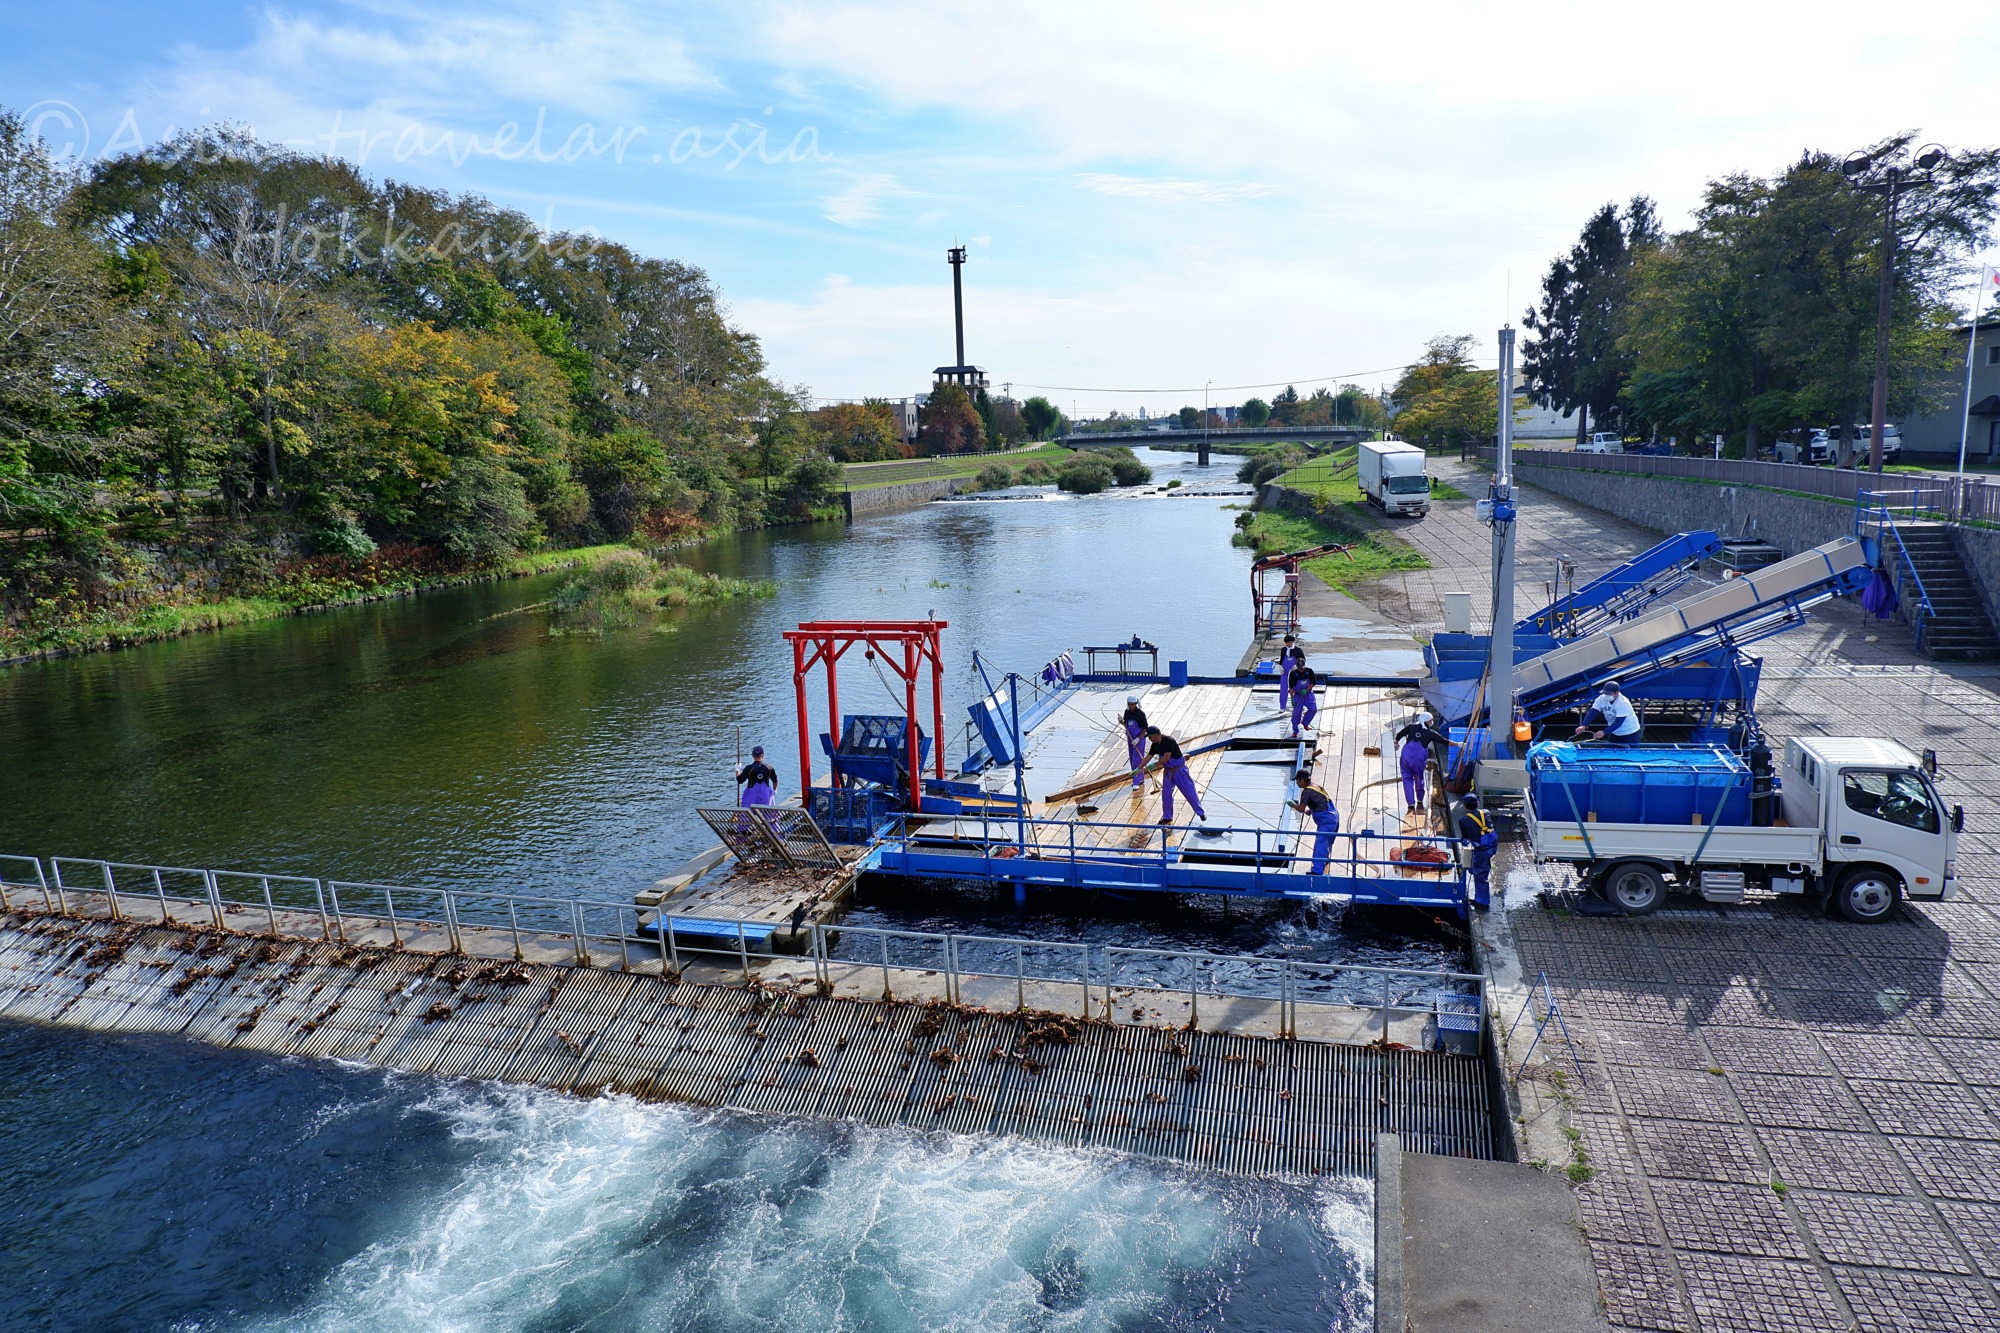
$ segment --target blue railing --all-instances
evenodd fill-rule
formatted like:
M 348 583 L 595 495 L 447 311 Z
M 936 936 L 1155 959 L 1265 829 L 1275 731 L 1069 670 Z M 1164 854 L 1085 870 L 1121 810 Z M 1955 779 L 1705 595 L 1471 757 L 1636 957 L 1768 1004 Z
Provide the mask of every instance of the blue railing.
M 1901 564 L 1917 593 L 1917 617 L 1914 625 L 1916 646 L 1920 653 L 1925 649 L 1928 625 L 1936 613 L 1926 589 L 1896 525 L 1895 514 L 1897 510 L 1907 511 L 1912 522 L 1921 515 L 1933 521 L 1943 521 L 1932 497 L 1942 500 L 1942 491 L 1916 490 L 1887 492 L 1862 490 L 1858 493 L 1855 524 L 1857 536 L 1864 535 L 1864 529 L 1872 524 L 1881 536 L 1893 539 Z M 1907 504 L 1893 502 L 1907 496 Z
M 1026 817 L 984 816 L 927 817 L 901 814 L 871 847 L 863 868 L 926 877 L 1024 883 L 1052 887 L 1285 897 L 1336 895 L 1378 902 L 1459 907 L 1466 901 L 1466 880 L 1457 852 L 1460 839 L 1432 834 L 1337 832 L 1325 874 L 1311 873 L 1313 830 L 1213 825 L 1175 830 L 1155 824 Z M 1446 855 L 1443 862 L 1410 861 L 1377 853 L 1380 843 L 1432 847 Z

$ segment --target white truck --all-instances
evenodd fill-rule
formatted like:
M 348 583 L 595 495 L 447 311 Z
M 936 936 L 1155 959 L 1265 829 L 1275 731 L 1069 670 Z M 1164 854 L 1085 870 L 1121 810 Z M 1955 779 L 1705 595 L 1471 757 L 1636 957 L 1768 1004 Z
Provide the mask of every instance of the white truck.
M 1963 826 L 1963 806 L 1945 807 L 1936 789 L 1932 759 L 1920 760 L 1901 745 L 1881 739 L 1820 737 L 1789 740 L 1784 750 L 1774 818 L 1769 825 L 1598 823 L 1586 813 L 1568 809 L 1537 810 L 1531 793 L 1527 808 L 1529 842 L 1536 857 L 1571 863 L 1594 892 L 1632 916 L 1650 913 L 1662 905 L 1670 886 L 1716 903 L 1741 903 L 1746 887 L 1811 896 L 1853 922 L 1878 922 L 1892 915 L 1899 898 L 1944 899 L 1956 892 L 1956 839 Z
M 1423 449 L 1401 441 L 1361 441 L 1357 454 L 1358 485 L 1368 501 L 1392 515 L 1404 514 L 1427 515 L 1430 503 L 1430 480 L 1425 471 L 1427 457 Z

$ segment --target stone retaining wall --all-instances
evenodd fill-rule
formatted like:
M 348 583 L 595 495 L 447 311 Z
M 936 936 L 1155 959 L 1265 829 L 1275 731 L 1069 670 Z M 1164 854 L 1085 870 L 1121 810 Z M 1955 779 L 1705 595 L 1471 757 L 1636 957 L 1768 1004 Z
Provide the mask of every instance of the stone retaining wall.
M 1521 482 L 1665 533 L 1711 528 L 1725 537 L 1753 537 L 1768 542 L 1790 556 L 1853 532 L 1854 508 L 1850 502 L 1793 495 L 1751 487 L 1693 482 L 1628 473 L 1534 466 L 1530 457 L 1518 453 L 1515 461 Z M 1976 585 L 1989 614 L 2000 624 L 2000 532 L 1956 525 L 1952 537 L 1968 576 Z M 1901 616 L 1908 622 L 1913 614 L 1907 601 Z
M 967 478 L 932 478 L 844 492 L 844 502 L 849 520 L 909 509 L 956 493 L 970 484 Z

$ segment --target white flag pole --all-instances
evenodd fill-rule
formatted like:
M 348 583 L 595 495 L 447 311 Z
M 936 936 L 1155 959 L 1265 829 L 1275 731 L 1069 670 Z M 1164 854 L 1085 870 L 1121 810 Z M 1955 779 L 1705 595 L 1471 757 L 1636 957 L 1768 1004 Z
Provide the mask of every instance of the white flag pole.
M 1972 319 L 1968 334 L 1968 347 L 1966 361 L 1965 395 L 1962 410 L 1961 436 L 1957 471 L 1960 476 L 1964 473 L 1969 435 L 1969 413 L 1973 383 L 1973 372 L 1982 302 L 1989 275 L 1993 270 L 1982 264 L 1976 291 Z

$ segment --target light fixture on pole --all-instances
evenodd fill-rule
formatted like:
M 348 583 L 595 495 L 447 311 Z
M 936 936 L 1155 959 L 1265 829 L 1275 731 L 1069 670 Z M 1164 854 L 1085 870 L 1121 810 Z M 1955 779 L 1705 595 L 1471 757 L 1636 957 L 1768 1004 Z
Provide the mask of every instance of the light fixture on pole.
M 1931 172 L 1949 156 L 1941 146 L 1929 143 L 1918 150 L 1910 166 L 1904 166 L 1890 150 L 1877 155 L 1856 152 L 1843 161 L 1838 169 L 1853 189 L 1884 196 L 1884 224 L 1878 286 L 1878 302 L 1870 424 L 1869 470 L 1879 475 L 1883 465 L 1883 442 L 1885 438 L 1891 316 L 1893 300 L 1897 201 L 1912 175 L 1928 184 Z

